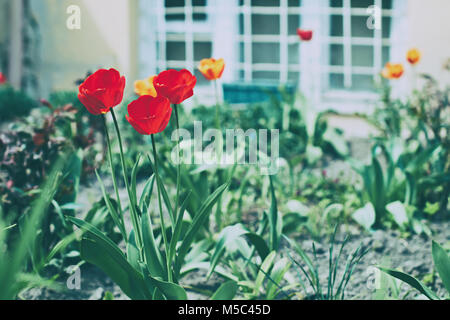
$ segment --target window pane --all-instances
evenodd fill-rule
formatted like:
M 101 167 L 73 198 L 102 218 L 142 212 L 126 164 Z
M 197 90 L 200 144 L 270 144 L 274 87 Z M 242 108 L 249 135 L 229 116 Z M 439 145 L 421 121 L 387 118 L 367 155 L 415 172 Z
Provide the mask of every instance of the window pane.
M 299 82 L 300 72 L 296 71 L 289 71 L 288 74 L 288 81 L 291 82 L 297 83 Z
M 239 62 L 244 63 L 245 61 L 245 47 L 243 42 L 240 42 L 239 45 Z
M 374 0 L 351 0 L 351 7 L 354 8 L 368 8 L 370 6 L 374 5 Z
M 209 81 L 202 75 L 200 71 L 196 68 L 194 71 L 194 74 L 197 79 L 197 85 L 205 85 L 209 84 Z
M 331 15 L 330 20 L 331 18 L 330 25 L 330 35 L 333 36 L 343 36 L 343 16 L 341 15 Z
M 352 16 L 351 19 L 352 33 L 352 37 L 373 37 L 374 33 L 374 31 L 367 28 L 367 17 L 363 16 Z
M 264 35 L 262 34 L 271 35 L 276 35 L 280 34 L 280 15 L 266 15 L 252 14 L 252 33 L 256 35 Z
M 253 57 L 253 63 L 280 63 L 280 45 L 277 43 L 253 43 L 252 45 Z
M 252 75 L 253 79 L 262 80 L 279 80 L 280 78 L 280 72 L 274 71 L 254 71 Z
M 301 5 L 301 0 L 289 0 L 288 2 L 288 6 L 291 7 L 300 7 Z
M 195 6 L 206 6 L 207 4 L 207 0 L 192 0 L 192 5 Z
M 212 42 L 194 42 L 194 60 L 199 61 L 206 58 L 210 58 L 212 55 Z
M 167 60 L 182 61 L 186 60 L 185 47 L 185 42 L 181 42 L 169 41 L 166 44 L 166 54 Z
M 300 25 L 300 16 L 298 15 L 288 15 L 288 34 L 291 35 L 296 35 L 297 33 L 297 29 Z
M 241 14 L 239 14 L 239 34 L 242 35 L 244 34 L 245 23 L 244 22 L 244 16 L 241 12 Z
M 373 46 L 369 46 L 353 45 L 352 48 L 352 65 L 354 66 L 369 67 L 373 67 L 374 53 Z
M 385 9 L 392 9 L 392 0 L 383 0 L 382 4 L 382 8 Z
M 382 63 L 383 67 L 388 61 L 389 63 L 390 57 L 390 47 L 388 46 L 383 46 L 382 51 Z
M 342 74 L 331 73 L 329 79 L 330 84 L 330 88 L 335 89 L 343 89 L 344 87 L 344 75 Z
M 299 64 L 299 47 L 298 43 L 294 44 L 289 44 L 288 47 L 288 56 L 289 54 L 288 63 L 291 64 Z
M 166 14 L 166 21 L 184 21 L 185 19 L 185 14 Z
M 374 90 L 374 85 L 373 76 L 369 75 L 353 75 L 352 77 L 353 89 L 356 90 L 362 90 L 360 91 L 366 90 L 370 90 L 370 91 Z
M 167 8 L 174 7 L 184 7 L 185 5 L 185 0 L 165 0 L 165 7 L 169 7 Z
M 276 7 L 280 6 L 280 0 L 252 0 L 251 3 L 252 6 L 269 6 Z
M 342 45 L 338 45 L 332 44 L 334 45 L 330 45 L 330 65 L 336 66 L 340 66 L 344 65 L 344 46 Z
M 382 20 L 382 34 L 383 38 L 389 38 L 391 34 L 391 18 L 389 17 L 383 17 Z
M 334 8 L 337 7 L 342 7 L 343 5 L 343 0 L 330 0 L 330 7 Z

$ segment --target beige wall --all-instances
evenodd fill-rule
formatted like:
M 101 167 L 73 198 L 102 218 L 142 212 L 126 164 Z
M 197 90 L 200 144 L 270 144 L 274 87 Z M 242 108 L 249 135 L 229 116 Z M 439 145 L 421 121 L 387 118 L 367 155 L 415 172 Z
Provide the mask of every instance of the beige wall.
M 450 0 L 403 0 L 408 2 L 408 27 L 409 31 L 408 38 L 408 43 L 410 47 L 415 47 L 419 48 L 423 55 L 422 62 L 417 66 L 418 72 L 429 73 L 439 79 L 448 83 L 448 77 L 444 78 L 446 76 L 442 70 L 442 67 L 445 61 L 450 58 Z
M 45 79 L 42 90 L 43 95 L 55 90 L 75 88 L 73 82 L 77 79 L 83 77 L 88 70 L 93 71 L 101 67 L 114 67 L 118 69 L 130 79 L 135 77 L 136 67 L 134 63 L 138 60 L 134 57 L 136 47 L 134 37 L 136 19 L 130 19 L 135 13 L 136 0 L 35 0 L 36 11 L 40 24 L 42 39 L 42 61 L 41 70 L 42 78 Z M 69 30 L 66 26 L 66 22 L 69 16 L 66 12 L 67 7 L 74 4 L 81 8 L 81 30 Z

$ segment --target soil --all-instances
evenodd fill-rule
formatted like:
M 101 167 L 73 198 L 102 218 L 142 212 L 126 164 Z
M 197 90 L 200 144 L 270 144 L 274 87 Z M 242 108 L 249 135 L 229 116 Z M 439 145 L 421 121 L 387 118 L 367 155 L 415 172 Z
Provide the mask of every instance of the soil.
M 399 269 L 420 279 L 433 272 L 433 264 L 431 254 L 431 240 L 416 234 L 404 239 L 397 231 L 376 231 L 371 234 L 358 234 L 360 229 L 344 227 L 348 230 L 340 230 L 335 247 L 339 248 L 344 234 L 353 234 L 351 240 L 344 249 L 338 273 L 338 280 L 345 266 L 346 259 L 360 244 L 369 250 L 360 263 L 355 269 L 347 288 L 345 298 L 363 300 L 374 299 L 376 290 L 375 280 L 377 272 L 375 266 L 381 265 Z M 94 266 L 86 264 L 81 267 L 81 290 L 70 290 L 56 291 L 38 288 L 28 290 L 21 295 L 22 299 L 41 300 L 95 300 L 102 299 L 106 291 L 112 292 L 116 300 L 128 299 L 107 275 Z M 213 277 L 205 283 L 206 273 L 202 271 L 192 273 L 183 280 L 183 285 L 195 287 L 199 289 L 212 291 L 220 285 L 221 278 Z M 329 244 L 324 241 L 315 245 L 317 257 L 316 261 L 323 286 L 326 286 L 328 273 Z M 450 222 L 431 225 L 436 241 L 447 246 L 450 242 Z M 409 299 L 424 299 L 426 298 L 405 284 L 401 284 L 400 296 Z M 304 236 L 296 240 L 305 252 L 311 257 L 313 256 L 312 241 Z M 305 299 L 313 296 L 313 292 L 310 287 L 306 293 L 301 290 L 297 290 L 299 294 L 294 295 L 294 299 L 301 298 Z M 208 299 L 206 295 L 188 290 L 188 298 L 194 300 Z M 445 290 L 437 276 L 434 288 L 442 298 L 445 294 Z M 302 261 L 284 243 L 280 254 L 286 256 L 288 252 L 297 261 Z M 298 278 L 297 270 L 294 265 L 285 277 L 295 282 Z M 60 280 L 61 285 L 66 288 L 66 278 Z

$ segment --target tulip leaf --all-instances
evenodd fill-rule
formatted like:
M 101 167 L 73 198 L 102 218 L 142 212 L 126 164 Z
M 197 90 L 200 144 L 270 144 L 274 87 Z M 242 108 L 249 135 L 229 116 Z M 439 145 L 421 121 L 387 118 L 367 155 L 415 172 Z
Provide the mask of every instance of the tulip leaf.
M 117 283 L 124 293 L 132 299 L 150 299 L 151 295 L 145 285 L 142 274 L 135 269 L 127 260 L 125 256 L 115 243 L 108 238 L 99 230 L 94 226 L 82 220 L 72 217 L 66 218 L 86 232 L 81 242 L 81 247 L 80 251 L 82 259 L 97 266 L 101 269 L 116 283 Z
M 422 283 L 420 281 L 413 277 L 409 275 L 399 271 L 391 269 L 379 267 L 379 269 L 388 274 L 408 284 L 419 291 L 420 292 L 424 295 L 431 300 L 438 300 L 438 297 L 429 289 Z
M 235 296 L 238 290 L 238 284 L 234 281 L 227 281 L 221 285 L 211 297 L 211 300 L 232 300 Z
M 450 258 L 445 249 L 440 246 L 437 242 L 433 241 L 432 244 L 432 254 L 434 263 L 440 277 L 448 293 L 450 294 Z

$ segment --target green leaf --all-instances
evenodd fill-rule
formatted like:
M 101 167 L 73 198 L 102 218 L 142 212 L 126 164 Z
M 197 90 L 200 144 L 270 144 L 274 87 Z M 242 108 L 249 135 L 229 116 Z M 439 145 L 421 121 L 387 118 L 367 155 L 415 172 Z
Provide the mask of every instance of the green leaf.
M 364 207 L 359 209 L 354 212 L 352 216 L 355 221 L 357 222 L 367 230 L 370 230 L 373 225 L 375 222 L 375 216 L 376 218 L 375 210 L 372 204 L 373 203 L 368 202 Z
M 291 263 L 287 258 L 283 258 L 275 263 L 270 275 L 271 280 L 269 280 L 267 287 L 267 293 L 266 295 L 268 300 L 272 300 L 276 297 L 278 290 L 280 290 L 279 286 L 285 274 L 289 269 L 291 265 Z
M 207 198 L 200 208 L 198 212 L 195 214 L 194 219 L 184 238 L 180 247 L 177 262 L 177 270 L 181 269 L 182 263 L 196 236 L 198 232 L 204 224 L 208 214 L 212 208 L 218 200 L 222 194 L 229 186 L 231 182 L 227 182 L 227 183 L 221 186 Z
M 399 201 L 398 201 L 391 203 L 386 206 L 386 210 L 391 213 L 394 219 L 398 226 L 402 227 L 406 224 L 407 224 L 409 219 L 408 218 L 405 207 L 403 203 Z
M 272 251 L 266 258 L 261 265 L 259 269 L 259 271 L 254 284 L 254 295 L 258 296 L 262 288 L 263 282 L 267 275 L 268 275 L 269 271 L 273 264 L 276 257 L 276 252 Z
M 445 249 L 440 246 L 437 242 L 433 241 L 432 244 L 432 253 L 433 259 L 435 266 L 444 285 L 448 293 L 450 294 L 450 258 Z
M 106 192 L 104 184 L 97 171 L 95 171 L 97 178 L 99 182 L 103 197 L 109 212 L 114 222 L 119 229 L 125 241 L 128 239 L 124 224 L 122 220 L 119 216 L 115 208 L 111 202 L 109 197 Z
M 86 232 L 84 237 L 81 242 L 81 249 L 80 251 L 82 259 L 97 266 L 101 269 L 121 288 L 124 293 L 132 299 L 151 299 L 151 294 L 146 288 L 142 274 L 135 269 L 127 260 L 123 253 L 115 243 L 104 235 L 100 230 L 88 223 L 73 217 L 66 218 Z
M 238 284 L 234 281 L 227 281 L 221 285 L 211 297 L 211 300 L 232 300 L 235 296 L 237 292 L 238 288 Z
M 129 240 L 127 244 L 127 259 L 130 264 L 137 270 L 139 270 L 139 251 L 136 244 L 135 239 L 134 230 L 131 230 L 129 237 Z
M 270 246 L 272 250 L 277 250 L 279 245 L 279 241 L 282 233 L 282 218 L 278 211 L 277 202 L 273 182 L 272 176 L 269 176 L 270 181 L 271 203 L 269 218 L 270 236 Z
M 229 245 L 233 242 L 238 238 L 247 233 L 248 231 L 244 229 L 242 225 L 238 224 L 239 225 L 230 226 L 223 229 L 220 234 L 213 254 L 211 260 L 211 264 L 210 269 L 207 276 L 209 278 L 213 272 L 217 264 L 222 256 L 225 249 Z
M 136 180 L 138 169 L 139 163 L 141 158 L 141 154 L 139 154 L 137 160 L 132 169 L 131 178 L 131 196 L 133 197 L 132 202 L 133 204 L 137 204 L 136 184 Z
M 270 252 L 270 250 L 265 240 L 259 235 L 255 233 L 250 232 L 245 234 L 245 235 L 250 242 L 256 249 L 262 260 L 264 260 Z
M 163 261 L 159 250 L 156 244 L 153 232 L 152 225 L 148 213 L 144 213 L 141 220 L 143 237 L 143 242 L 144 246 L 143 250 L 146 261 L 146 265 L 150 274 L 157 277 L 164 278 L 167 273 L 164 267 Z
M 415 278 L 409 275 L 402 272 L 396 270 L 379 267 L 379 269 L 388 274 L 408 284 L 423 294 L 431 300 L 438 300 L 438 298 L 434 293 L 418 280 Z
M 142 212 L 146 211 L 145 208 L 148 208 L 153 190 L 155 178 L 155 177 L 154 173 L 147 181 L 143 189 L 140 199 L 139 203 L 139 207 L 141 211 Z

